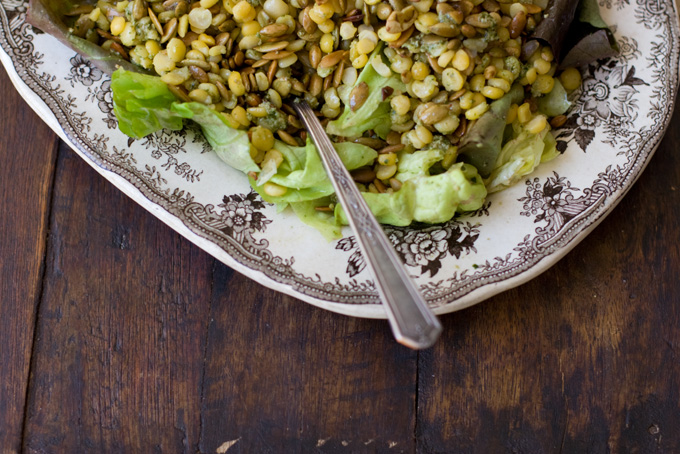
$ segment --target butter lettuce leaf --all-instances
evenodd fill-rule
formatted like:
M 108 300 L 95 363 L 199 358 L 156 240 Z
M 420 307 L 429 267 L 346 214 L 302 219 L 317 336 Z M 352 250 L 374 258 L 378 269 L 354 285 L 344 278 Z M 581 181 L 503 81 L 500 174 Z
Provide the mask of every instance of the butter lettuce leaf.
M 362 135 L 365 131 L 373 129 L 380 136 L 384 138 L 389 133 L 391 125 L 390 113 L 391 109 L 389 101 L 383 98 L 383 89 L 390 88 L 395 91 L 405 91 L 406 88 L 399 76 L 393 73 L 388 77 L 380 76 L 371 63 L 374 57 L 382 58 L 382 49 L 380 45 L 372 54 L 368 64 L 363 68 L 354 86 L 364 82 L 368 85 L 368 96 L 366 100 L 356 111 L 352 111 L 347 105 L 341 116 L 329 123 L 326 130 L 329 134 L 346 137 L 356 137 Z

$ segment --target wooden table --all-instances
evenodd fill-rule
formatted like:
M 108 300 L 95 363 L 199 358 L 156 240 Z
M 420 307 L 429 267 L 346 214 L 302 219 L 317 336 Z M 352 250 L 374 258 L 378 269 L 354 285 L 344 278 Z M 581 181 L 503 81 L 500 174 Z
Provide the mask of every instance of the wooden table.
M 680 453 L 680 156 L 680 112 L 676 112 L 668 134 L 644 174 L 613 213 L 561 262 L 533 281 L 466 310 L 442 317 L 445 332 L 434 348 L 417 353 L 394 343 L 386 322 L 351 318 L 324 311 L 263 287 L 228 268 L 180 237 L 105 181 L 51 132 L 21 99 L 0 70 L 0 185 L 2 205 L 0 220 L 0 453 L 59 453 L 504 453 Z

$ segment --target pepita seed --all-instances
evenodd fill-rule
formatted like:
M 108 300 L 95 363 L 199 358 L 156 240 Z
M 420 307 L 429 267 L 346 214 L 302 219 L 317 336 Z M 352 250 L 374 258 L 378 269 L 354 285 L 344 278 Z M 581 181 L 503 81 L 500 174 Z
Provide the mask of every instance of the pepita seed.
M 325 56 L 319 61 L 318 68 L 323 69 L 327 69 L 333 67 L 338 64 L 341 60 L 345 58 L 347 51 L 342 50 L 338 50 L 330 53 Z
M 268 43 L 255 47 L 254 50 L 264 53 L 274 52 L 283 50 L 289 45 L 289 41 L 280 41 L 276 42 Z

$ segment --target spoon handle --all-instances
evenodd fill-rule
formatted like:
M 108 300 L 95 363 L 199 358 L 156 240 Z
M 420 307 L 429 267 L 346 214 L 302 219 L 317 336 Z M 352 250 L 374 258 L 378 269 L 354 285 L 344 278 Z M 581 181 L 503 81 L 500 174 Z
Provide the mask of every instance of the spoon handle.
M 294 102 L 294 106 L 317 148 L 323 163 L 335 189 L 339 201 L 343 207 L 366 262 L 375 279 L 376 286 L 386 309 L 388 319 L 397 342 L 413 349 L 422 349 L 432 346 L 443 329 L 437 318 L 427 305 L 359 191 L 350 175 L 337 154 L 330 140 L 316 116 L 306 102 Z

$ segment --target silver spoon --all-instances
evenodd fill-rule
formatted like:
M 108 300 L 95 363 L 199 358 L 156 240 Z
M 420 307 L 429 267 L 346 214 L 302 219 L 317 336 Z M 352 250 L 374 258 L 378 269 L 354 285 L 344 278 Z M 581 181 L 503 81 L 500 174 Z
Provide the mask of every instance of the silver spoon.
M 383 231 L 364 200 L 350 175 L 337 154 L 330 140 L 313 111 L 305 101 L 297 101 L 292 104 L 310 135 L 318 150 L 323 163 L 335 189 L 337 197 L 343 207 L 369 269 L 375 278 L 376 286 L 386 309 L 388 319 L 396 340 L 400 343 L 412 349 L 423 349 L 432 346 L 441 333 L 442 327 L 436 316 L 429 308 L 410 277 Z

